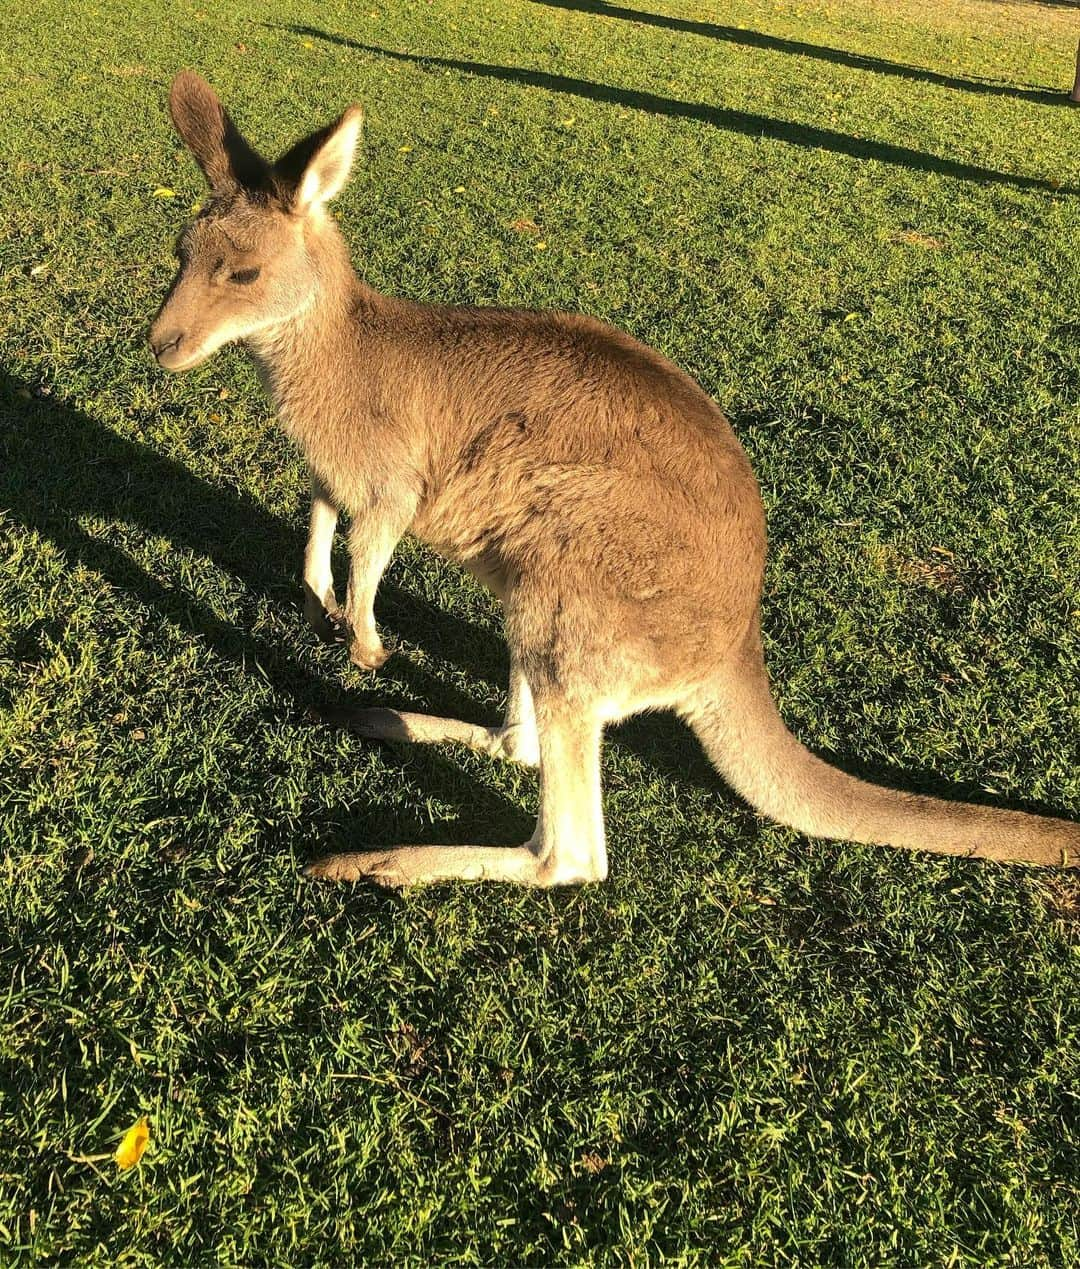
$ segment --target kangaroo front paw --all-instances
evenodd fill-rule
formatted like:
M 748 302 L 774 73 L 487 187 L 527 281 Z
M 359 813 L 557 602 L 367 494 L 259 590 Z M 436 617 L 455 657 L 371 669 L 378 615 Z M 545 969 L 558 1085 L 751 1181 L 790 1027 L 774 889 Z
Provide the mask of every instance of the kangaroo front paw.
M 377 670 L 385 663 L 391 654 L 376 636 L 374 640 L 354 638 L 349 645 L 349 655 L 351 662 L 363 670 Z
M 319 637 L 325 642 L 335 644 L 349 644 L 351 639 L 351 631 L 348 621 L 341 609 L 331 609 L 324 611 L 316 617 L 309 614 L 308 621 Z
M 339 608 L 332 592 L 328 593 L 325 600 L 320 599 L 306 583 L 304 589 L 304 613 L 308 624 L 323 641 L 333 643 L 348 643 L 352 635 L 343 610 Z
M 327 638 L 329 642 L 344 644 L 350 643 L 352 636 L 352 630 L 343 610 L 336 608 L 326 611 L 325 620 L 330 632 Z

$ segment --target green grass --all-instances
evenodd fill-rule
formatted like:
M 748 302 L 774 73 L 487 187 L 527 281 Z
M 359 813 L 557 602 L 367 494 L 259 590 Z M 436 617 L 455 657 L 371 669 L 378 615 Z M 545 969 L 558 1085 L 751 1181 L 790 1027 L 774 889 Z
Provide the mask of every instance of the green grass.
M 1080 1258 L 1080 968 L 1076 885 L 1050 875 L 808 840 L 757 820 L 723 787 L 682 729 L 660 717 L 613 730 L 603 771 L 613 877 L 604 887 L 552 895 L 452 886 L 401 895 L 304 885 L 296 870 L 315 853 L 369 841 L 523 841 L 537 802 L 534 776 L 457 751 L 377 748 L 305 721 L 311 705 L 353 698 L 496 719 L 506 665 L 495 603 L 446 563 L 403 543 L 381 593 L 379 617 L 401 650 L 379 676 L 363 676 L 306 631 L 298 602 L 305 476 L 238 353 L 175 379 L 150 364 L 142 334 L 171 276 L 171 240 L 202 186 L 163 109 L 168 79 L 184 64 L 206 72 L 257 143 L 274 152 L 357 98 L 367 107 L 366 153 L 338 208 L 359 267 L 373 286 L 423 299 L 585 308 L 675 358 L 728 410 L 761 478 L 773 538 L 765 607 L 769 659 L 785 716 L 806 742 L 850 768 L 917 789 L 1079 815 L 1080 361 L 1078 354 L 1080 113 L 1064 104 L 1078 31 L 1066 7 L 968 2 L 653 4 L 644 22 L 620 6 L 253 0 L 218 6 L 8 0 L 0 45 L 0 736 L 0 1259 L 4 1264 L 1067 1265 Z M 150 1116 L 152 1144 L 140 1168 L 120 1175 L 105 1154 L 140 1113 Z

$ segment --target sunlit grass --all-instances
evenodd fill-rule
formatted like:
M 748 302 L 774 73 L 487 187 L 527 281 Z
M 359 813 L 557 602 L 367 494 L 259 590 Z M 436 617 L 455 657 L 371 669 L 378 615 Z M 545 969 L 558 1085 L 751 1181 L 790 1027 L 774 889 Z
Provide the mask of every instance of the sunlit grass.
M 4 13 L 0 87 L 0 828 L 4 841 L 0 947 L 0 1255 L 5 1263 L 1063 1265 L 1075 1262 L 1080 1001 L 1076 885 L 1053 876 L 811 841 L 759 821 L 731 796 L 673 722 L 641 719 L 611 734 L 603 773 L 613 873 L 605 887 L 557 895 L 446 887 L 401 896 L 303 885 L 296 869 L 314 854 L 360 842 L 524 840 L 536 807 L 534 776 L 458 752 L 374 748 L 306 721 L 311 705 L 351 697 L 494 720 L 506 675 L 496 605 L 452 567 L 404 543 L 383 588 L 378 616 L 401 650 L 379 676 L 362 676 L 308 634 L 298 608 L 305 474 L 237 353 L 179 379 L 153 368 L 141 339 L 170 277 L 174 233 L 203 192 L 163 110 L 168 80 L 184 64 L 208 74 L 254 141 L 273 153 L 356 99 L 367 108 L 365 155 L 337 209 L 366 279 L 412 298 L 582 308 L 630 330 L 690 370 L 729 412 L 761 478 L 773 543 L 765 607 L 769 659 L 786 719 L 810 745 L 852 768 L 907 786 L 1078 816 L 1080 472 L 1077 333 L 1080 115 L 1065 104 L 1077 33 L 1061 7 L 1022 4 L 766 3 L 635 5 L 290 2 L 152 6 L 11 2 Z M 152 1140 L 139 1166 L 121 1174 L 107 1155 L 144 1113 Z

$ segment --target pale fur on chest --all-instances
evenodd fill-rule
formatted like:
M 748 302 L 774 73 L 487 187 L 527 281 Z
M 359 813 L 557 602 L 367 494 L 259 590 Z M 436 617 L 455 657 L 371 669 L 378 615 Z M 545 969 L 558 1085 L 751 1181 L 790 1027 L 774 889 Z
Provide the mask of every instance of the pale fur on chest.
M 310 350 L 278 347 L 271 358 L 252 350 L 262 384 L 269 397 L 282 430 L 301 450 L 310 469 L 330 493 L 336 505 L 353 515 L 376 504 L 391 489 L 417 486 L 420 478 L 405 455 L 411 447 L 403 441 L 401 421 L 379 407 L 368 376 L 354 371 L 346 375 L 340 367 L 327 364 Z

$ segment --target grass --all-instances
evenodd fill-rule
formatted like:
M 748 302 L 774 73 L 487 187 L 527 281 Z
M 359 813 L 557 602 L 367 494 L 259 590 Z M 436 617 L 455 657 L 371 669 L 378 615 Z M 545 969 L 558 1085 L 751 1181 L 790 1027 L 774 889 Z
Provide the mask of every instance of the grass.
M 275 152 L 355 98 L 368 108 L 366 155 L 338 210 L 370 283 L 414 298 L 583 308 L 626 328 L 684 365 L 729 412 L 762 480 L 773 540 L 765 606 L 768 653 L 786 718 L 808 743 L 850 768 L 914 788 L 1078 815 L 1078 641 L 1080 116 L 1064 103 L 1076 40 L 1075 13 L 1056 5 L 887 1 L 624 4 L 283 1 L 168 6 L 11 1 L 0 60 L 0 834 L 0 1260 L 5 1264 L 1066 1265 L 1080 1258 L 1078 889 L 1062 877 L 809 840 L 757 820 L 725 790 L 683 731 L 662 717 L 616 728 L 604 753 L 612 880 L 580 893 L 536 894 L 453 886 L 399 895 L 303 885 L 296 869 L 318 852 L 366 841 L 523 841 L 536 808 L 535 778 L 467 753 L 377 748 L 305 721 L 310 706 L 347 697 L 495 719 L 506 669 L 494 602 L 446 563 L 403 543 L 381 592 L 380 619 L 401 650 L 379 676 L 363 676 L 309 636 L 298 607 L 304 476 L 239 353 L 175 379 L 152 366 L 141 336 L 171 276 L 170 242 L 202 188 L 163 111 L 171 73 L 192 64 L 211 77 L 257 143 Z M 105 1154 L 141 1113 L 153 1136 L 142 1166 L 120 1175 Z

